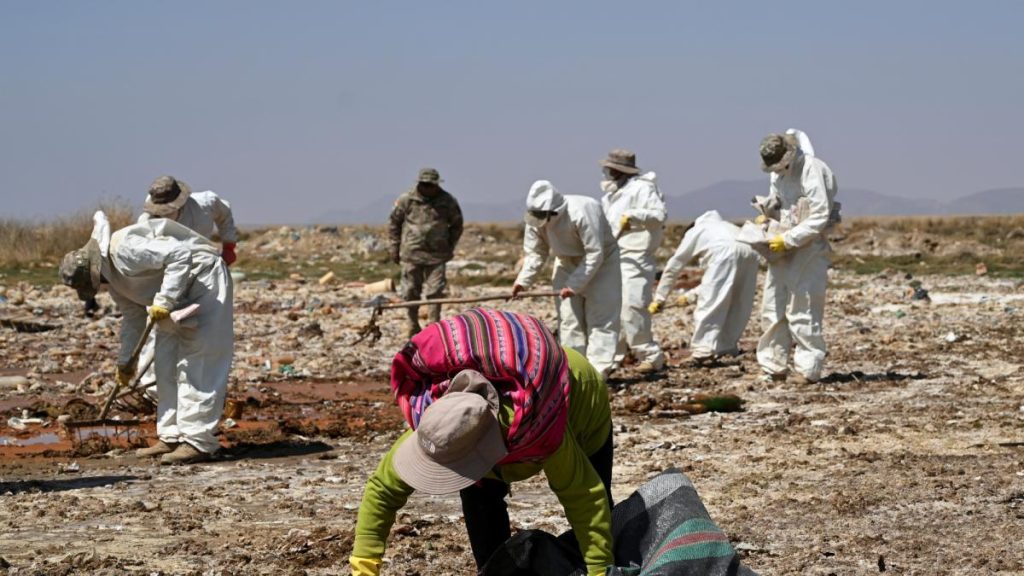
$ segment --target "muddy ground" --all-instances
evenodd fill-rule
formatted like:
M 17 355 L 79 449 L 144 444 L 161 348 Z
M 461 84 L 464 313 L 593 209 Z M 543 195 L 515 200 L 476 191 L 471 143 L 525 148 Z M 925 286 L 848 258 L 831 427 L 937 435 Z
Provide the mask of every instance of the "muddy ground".
M 754 570 L 766 574 L 1024 574 L 1024 337 L 1024 289 L 1017 281 L 970 276 L 919 276 L 932 302 L 912 301 L 903 271 L 870 276 L 838 272 L 832 276 L 827 311 L 828 375 L 821 384 L 761 383 L 751 353 L 716 368 L 690 368 L 683 338 L 691 329 L 690 308 L 670 308 L 654 320 L 657 335 L 670 349 L 670 368 L 660 376 L 643 378 L 626 368 L 611 382 L 616 440 L 614 494 L 618 500 L 662 470 L 675 466 L 690 475 L 713 517 Z M 130 438 L 119 435 L 78 440 L 59 425 L 61 414 L 83 418 L 111 387 L 118 320 L 111 310 L 95 319 L 84 319 L 70 293 L 62 288 L 20 286 L 23 302 L 0 305 L 0 317 L 23 319 L 0 326 L 0 574 L 344 574 L 363 482 L 403 425 L 387 391 L 387 366 L 401 343 L 401 311 L 385 315 L 381 342 L 352 344 L 368 316 L 361 287 L 303 279 L 239 281 L 236 286 L 237 351 L 230 396 L 243 410 L 223 432 L 224 458 L 212 464 L 167 468 L 133 457 L 129 444 L 145 443 L 154 430 L 149 420 Z M 385 574 L 472 574 L 472 563 L 456 497 L 416 496 L 410 501 L 391 537 Z M 540 477 L 516 486 L 510 506 L 516 528 L 566 529 L 557 502 Z M 733 393 L 745 399 L 743 412 L 687 415 L 675 409 L 696 393 Z M 508 307 L 555 321 L 550 301 L 509 303 Z M 454 287 L 460 295 L 494 293 L 500 286 Z M 757 338 L 757 321 L 750 324 L 742 346 L 751 351 Z

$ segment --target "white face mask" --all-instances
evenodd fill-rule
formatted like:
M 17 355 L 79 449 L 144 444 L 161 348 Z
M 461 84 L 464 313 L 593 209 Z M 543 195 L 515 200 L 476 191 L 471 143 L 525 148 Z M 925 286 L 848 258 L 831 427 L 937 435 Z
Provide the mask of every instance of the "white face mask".
M 607 194 L 611 194 L 615 192 L 619 189 L 618 183 L 615 180 L 606 179 L 601 181 L 600 186 L 603 192 Z

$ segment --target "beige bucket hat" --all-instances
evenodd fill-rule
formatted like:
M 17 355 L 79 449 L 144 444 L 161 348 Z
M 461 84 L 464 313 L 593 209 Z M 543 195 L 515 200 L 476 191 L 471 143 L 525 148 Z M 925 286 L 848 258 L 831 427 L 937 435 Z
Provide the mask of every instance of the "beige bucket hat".
M 393 458 L 393 465 L 400 478 L 415 489 L 430 494 L 446 494 L 466 488 L 481 478 L 508 454 L 498 416 L 498 396 L 493 386 L 478 372 L 465 370 L 452 379 L 448 392 L 425 410 L 417 428 L 397 449 Z
M 609 152 L 607 157 L 600 162 L 601 167 L 613 169 L 625 174 L 632 175 L 639 174 L 640 170 L 636 166 L 636 156 L 634 152 L 623 149 L 616 149 Z

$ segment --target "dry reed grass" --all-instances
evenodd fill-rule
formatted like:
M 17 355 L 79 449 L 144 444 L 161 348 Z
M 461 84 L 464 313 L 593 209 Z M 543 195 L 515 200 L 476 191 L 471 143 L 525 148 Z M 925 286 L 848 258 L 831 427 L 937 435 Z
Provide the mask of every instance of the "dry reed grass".
M 0 253 L 0 267 L 37 266 L 54 266 L 64 254 L 83 245 L 88 239 L 93 226 L 94 209 L 81 211 L 74 214 L 45 221 L 28 221 L 3 218 L 0 222 L 0 245 L 3 249 Z M 130 204 L 122 200 L 100 202 L 96 209 L 103 210 L 111 221 L 111 225 L 114 230 L 127 225 L 134 221 L 134 213 Z

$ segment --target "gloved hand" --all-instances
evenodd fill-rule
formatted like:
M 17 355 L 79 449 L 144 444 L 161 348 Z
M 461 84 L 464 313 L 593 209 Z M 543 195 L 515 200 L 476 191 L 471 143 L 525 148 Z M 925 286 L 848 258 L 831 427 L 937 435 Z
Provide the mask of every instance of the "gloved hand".
M 631 227 L 631 221 L 630 217 L 626 215 L 621 215 L 619 223 L 620 227 L 620 231 L 628 231 Z
M 787 248 L 784 239 L 782 235 L 777 235 L 769 241 L 769 247 L 771 251 L 776 252 L 784 252 Z
M 391 261 L 396 264 L 400 264 L 401 260 L 400 259 L 400 248 L 396 248 L 391 251 Z
M 759 214 L 754 221 L 757 224 L 764 224 L 769 219 L 763 214 Z
M 514 284 L 512 288 L 512 292 L 511 299 L 516 299 L 519 295 L 519 294 L 525 290 L 524 286 L 518 284 Z
M 136 368 L 135 365 L 124 365 L 120 364 L 116 366 L 115 376 L 116 380 L 119 385 L 124 386 L 130 385 L 131 380 L 135 373 Z
M 575 291 L 569 287 L 565 287 L 560 290 L 559 294 L 561 298 L 570 298 L 576 295 Z
M 686 306 L 690 303 L 688 298 L 686 294 L 683 294 L 678 297 L 676 301 L 677 305 L 682 306 Z
M 377 559 L 363 558 L 354 556 L 350 556 L 349 563 L 352 570 L 352 576 L 380 576 L 381 560 Z
M 235 252 L 236 243 L 223 242 L 222 257 L 223 259 L 228 266 L 232 265 L 237 259 L 237 256 Z
M 149 316 L 154 322 L 157 322 L 169 318 L 170 314 L 170 310 L 159 305 L 153 304 L 148 308 Z
M 648 306 L 649 313 L 653 315 L 659 313 L 662 309 L 664 305 L 664 302 L 655 300 Z

